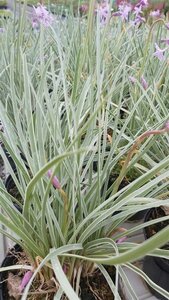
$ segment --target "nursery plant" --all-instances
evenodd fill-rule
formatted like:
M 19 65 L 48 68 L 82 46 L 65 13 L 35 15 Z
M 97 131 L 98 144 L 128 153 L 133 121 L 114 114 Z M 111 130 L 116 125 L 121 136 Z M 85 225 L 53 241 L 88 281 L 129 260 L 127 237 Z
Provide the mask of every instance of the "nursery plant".
M 167 57 L 167 49 L 161 53 L 162 63 L 154 53 L 154 29 L 159 39 L 166 38 L 167 29 L 165 20 L 147 23 L 147 27 L 133 27 L 119 16 L 112 18 L 110 10 L 106 15 L 102 16 L 91 0 L 87 18 L 69 16 L 65 19 L 59 21 L 42 6 L 38 6 L 31 20 L 27 20 L 24 8 L 18 20 L 15 13 L 13 19 L 1 20 L 0 52 L 0 89 L 1 93 L 0 110 L 0 117 L 3 127 L 0 133 L 1 147 L 0 152 L 6 167 L 6 172 L 10 174 L 19 193 L 16 197 L 7 191 L 2 180 L 0 190 L 0 221 L 3 226 L 0 231 L 16 244 L 12 252 L 15 257 L 14 265 L 0 267 L 10 290 L 10 295 L 24 299 L 71 299 L 88 299 L 83 293 L 91 288 L 86 283 L 102 274 L 109 290 L 116 299 L 122 299 L 118 290 L 119 275 L 125 283 L 132 298 L 137 299 L 137 295 L 127 279 L 122 267 L 124 265 L 141 275 L 148 284 L 168 299 L 169 293 L 152 282 L 133 262 L 147 254 L 153 256 L 168 257 L 168 250 L 157 249 L 169 240 L 167 227 L 142 244 L 130 243 L 126 238 L 146 225 L 135 225 L 129 230 L 125 229 L 124 222 L 138 211 L 164 205 L 168 206 L 168 196 L 160 198 L 163 193 L 168 191 L 167 180 L 169 173 L 168 137 L 167 84 L 168 80 Z M 106 299 L 107 295 L 91 287 L 93 294 Z M 129 181 L 127 185 L 119 187 L 124 179 Z M 40 9 L 45 13 L 41 19 L 38 13 Z M 109 185 L 109 178 L 115 175 L 114 181 Z M 161 220 L 169 218 L 165 216 Z

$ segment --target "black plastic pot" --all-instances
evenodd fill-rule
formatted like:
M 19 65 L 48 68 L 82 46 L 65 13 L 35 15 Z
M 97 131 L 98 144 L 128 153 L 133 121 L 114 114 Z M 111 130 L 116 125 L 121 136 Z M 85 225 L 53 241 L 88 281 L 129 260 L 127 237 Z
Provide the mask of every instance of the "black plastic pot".
M 0 5 L 0 10 L 5 9 L 9 8 L 5 5 Z
M 0 145 L 3 150 L 3 151 L 5 155 L 8 160 L 8 161 L 10 164 L 13 170 L 16 169 L 16 166 L 14 161 L 5 147 L 3 143 L 0 144 Z
M 6 256 L 3 262 L 2 263 L 1 267 L 7 267 L 13 265 L 17 263 L 18 259 L 14 253 L 14 252 L 16 253 L 17 252 L 18 253 L 22 251 L 22 249 L 18 244 L 14 246 Z M 6 280 L 8 277 L 8 272 L 0 272 L 0 300 L 7 300 L 9 299 L 7 286 L 6 281 Z M 15 271 L 13 271 L 11 272 L 15 274 Z
M 21 197 L 19 192 L 13 179 L 11 175 L 8 175 L 7 180 L 6 178 L 5 185 L 6 189 L 10 195 L 11 195 L 17 199 L 19 199 Z M 15 202 L 13 203 L 14 205 L 18 210 L 18 211 L 22 212 L 22 210 L 20 206 Z M 17 177 L 17 170 L 15 170 L 17 169 L 13 170 Z
M 150 256 L 146 256 L 143 261 L 143 270 L 148 277 L 155 283 L 160 287 L 169 292 L 169 260 L 167 259 L 156 257 Z M 163 296 L 155 290 L 148 285 L 148 286 L 152 293 L 153 294 L 159 299 L 164 300 L 169 299 Z M 145 222 L 151 220 L 154 208 L 148 210 L 144 220 Z M 146 239 L 150 238 L 150 235 L 149 228 L 145 228 L 144 230 L 144 234 Z M 165 215 L 164 211 L 161 208 L 157 208 L 160 210 L 160 215 L 163 211 L 164 215 Z M 163 249 L 168 248 L 168 246 L 163 246 Z M 162 229 L 161 227 L 159 231 Z
M 5 185 L 6 189 L 10 195 L 11 195 L 18 200 L 21 199 L 21 196 L 11 175 L 8 175 L 7 179 L 6 177 Z M 18 173 L 15 162 L 13 160 L 9 154 L 8 152 L 2 144 L 1 146 L 11 166 L 16 177 L 18 178 Z M 21 153 L 20 154 L 21 158 L 25 164 L 26 168 L 29 169 L 25 156 Z M 14 201 L 14 205 L 18 210 L 18 211 L 22 212 L 22 210 L 20 206 L 15 202 Z
M 11 166 L 13 170 L 16 170 L 16 165 L 13 159 L 6 148 L 5 147 L 5 146 L 2 142 L 0 145 L 3 150 L 3 151 L 5 155 L 8 160 L 8 161 Z M 23 153 L 21 151 L 20 153 L 20 157 L 23 161 L 24 162 L 26 167 L 29 168 L 27 162 L 27 161 Z
M 129 218 L 128 217 L 128 221 L 134 222 L 135 221 L 139 221 L 143 219 L 144 219 L 145 216 L 148 210 L 146 209 L 141 211 L 140 211 L 136 213 L 132 216 Z
M 169 292 L 169 260 L 157 257 L 146 256 L 144 259 L 143 264 L 143 270 L 150 279 L 159 286 L 165 290 Z M 167 300 L 168 298 L 165 297 L 160 294 L 149 286 L 149 288 L 154 295 L 159 299 L 163 300 Z

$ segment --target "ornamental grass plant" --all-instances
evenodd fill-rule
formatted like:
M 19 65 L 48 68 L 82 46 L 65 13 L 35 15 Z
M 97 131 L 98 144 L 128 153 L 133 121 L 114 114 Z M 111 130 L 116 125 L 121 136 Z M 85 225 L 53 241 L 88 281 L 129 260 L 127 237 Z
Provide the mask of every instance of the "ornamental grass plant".
M 59 19 L 47 12 L 44 19 L 40 18 L 37 12 L 31 19 L 26 19 L 26 1 L 19 17 L 15 15 L 9 19 L 0 20 L 3 30 L 0 34 L 0 119 L 4 128 L 0 133 L 1 144 L 0 153 L 4 161 L 7 173 L 11 175 L 20 195 L 19 200 L 8 193 L 2 180 L 0 184 L 0 221 L 3 226 L 0 231 L 23 248 L 27 257 L 27 263 L 16 265 L 6 268 L 0 268 L 0 271 L 20 269 L 27 270 L 18 288 L 18 293 L 23 292 L 22 300 L 27 299 L 30 290 L 35 278 L 47 281 L 53 280 L 55 287 L 54 299 L 63 299 L 64 295 L 71 300 L 80 299 L 80 278 L 93 273 L 98 267 L 105 277 L 115 299 L 122 299 L 118 290 L 119 277 L 123 280 L 132 298 L 138 299 L 121 266 L 126 266 L 141 276 L 155 289 L 169 299 L 169 293 L 155 285 L 133 262 L 145 255 L 168 257 L 168 250 L 157 249 L 169 240 L 168 227 L 142 244 L 128 242 L 127 237 L 143 228 L 145 224 L 133 225 L 132 229 L 125 229 L 123 224 L 129 217 L 139 211 L 168 204 L 168 180 L 169 174 L 168 129 L 168 45 L 160 52 L 162 40 L 167 39 L 168 31 L 168 24 L 164 17 L 154 20 L 150 18 L 139 24 L 134 24 L 121 16 L 113 16 L 111 11 L 102 17 L 99 10 L 95 11 L 95 1 L 91 0 L 88 16 L 75 18 L 71 15 L 64 19 Z M 106 271 L 105 265 L 114 265 L 116 270 L 115 283 Z M 127 186 L 119 188 L 120 184 L 124 178 L 129 180 Z M 10 155 L 18 172 L 14 171 L 9 161 Z M 117 174 L 113 183 L 109 186 L 109 177 Z M 14 202 L 20 206 L 21 212 L 15 207 Z M 131 13 L 131 22 L 136 16 Z M 9 155 L 4 152 L 4 146 Z M 165 216 L 161 220 L 169 218 Z

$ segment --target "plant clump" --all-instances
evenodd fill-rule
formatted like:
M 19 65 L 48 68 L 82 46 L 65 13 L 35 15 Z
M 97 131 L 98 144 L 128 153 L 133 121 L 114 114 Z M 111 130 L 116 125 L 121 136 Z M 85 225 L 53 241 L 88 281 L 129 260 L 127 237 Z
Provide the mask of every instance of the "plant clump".
M 0 231 L 20 247 L 19 259 L 10 261 L 10 265 L 0 267 L 0 274 L 6 290 L 9 288 L 9 296 L 17 299 L 64 299 L 77 300 L 85 298 L 85 292 L 92 299 L 122 299 L 119 289 L 119 279 L 124 282 L 132 298 L 135 292 L 124 275 L 123 267 L 125 266 L 149 281 L 137 265 L 137 260 L 147 255 L 164 255 L 162 247 L 168 240 L 167 226 L 143 243 L 130 242 L 133 236 L 147 225 L 141 221 L 130 228 L 125 224 L 139 212 L 144 212 L 154 207 L 165 214 L 166 221 L 164 225 L 168 225 L 168 186 L 169 168 L 168 135 L 169 131 L 168 110 L 169 81 L 168 60 L 169 55 L 168 38 L 168 22 L 163 10 L 150 7 L 148 1 L 141 0 L 136 3 L 121 2 L 115 7 L 108 1 L 99 1 L 91 0 L 87 8 L 83 6 L 75 14 L 73 10 L 59 16 L 54 13 L 54 7 L 42 2 L 31 8 L 24 3 L 18 14 L 18 5 L 9 19 L 0 19 L 0 118 L 3 130 L 0 130 L 0 152 L 9 180 L 0 184 Z M 157 233 L 158 217 L 152 226 L 153 232 Z M 161 295 L 166 295 L 167 291 L 160 289 Z M 12 189 L 8 187 L 7 182 L 12 182 Z M 158 291 L 158 286 L 149 283 Z M 103 288 L 99 292 L 99 284 Z

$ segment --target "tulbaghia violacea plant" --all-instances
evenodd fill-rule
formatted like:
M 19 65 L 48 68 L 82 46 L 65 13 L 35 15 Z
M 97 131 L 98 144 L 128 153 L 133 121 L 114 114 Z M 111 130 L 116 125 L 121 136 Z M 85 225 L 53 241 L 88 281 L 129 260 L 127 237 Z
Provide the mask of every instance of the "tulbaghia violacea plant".
M 45 283 L 53 281 L 56 298 L 60 299 L 64 292 L 70 300 L 79 300 L 80 279 L 82 275 L 91 275 L 96 268 L 100 268 L 115 295 L 120 299 L 118 291 L 118 278 L 121 277 L 131 292 L 131 298 L 134 293 L 124 275 L 122 265 L 133 267 L 130 263 L 147 254 L 164 255 L 162 251 L 156 249 L 168 240 L 168 233 L 165 229 L 159 235 L 139 245 L 128 241 L 132 234 L 143 228 L 145 224 L 133 225 L 132 229 L 126 229 L 124 222 L 138 211 L 169 203 L 167 198 L 160 200 L 163 186 L 168 191 L 166 180 L 169 176 L 168 125 L 161 127 L 168 116 L 168 103 L 167 92 L 168 80 L 161 65 L 153 56 L 154 47 L 144 48 L 148 33 L 147 27 L 138 31 L 127 23 L 130 11 L 128 7 L 122 17 L 125 22 L 125 30 L 115 22 L 108 22 L 106 27 L 99 26 L 95 17 L 95 1 L 91 1 L 88 19 L 65 18 L 64 22 L 55 22 L 55 17 L 51 26 L 45 26 L 49 16 L 43 6 L 38 6 L 39 21 L 43 25 L 36 31 L 23 19 L 13 24 L 7 21 L 3 42 L 0 69 L 2 99 L 0 103 L 0 117 L 3 127 L 0 139 L 17 167 L 13 170 L 1 146 L 0 153 L 5 163 L 7 172 L 11 175 L 21 198 L 21 202 L 8 192 L 1 181 L 0 191 L 0 207 L 3 211 L 0 215 L 0 223 L 8 228 L 12 233 L 6 232 L 2 227 L 0 231 L 20 245 L 27 255 L 29 264 L 11 266 L 26 270 L 18 287 L 19 292 L 25 291 L 21 299 L 26 299 L 30 288 L 35 278 L 45 279 Z M 104 265 L 113 265 L 116 270 L 116 284 L 108 277 Z M 142 86 L 141 77 L 144 73 L 149 86 Z M 160 92 L 153 83 L 159 81 L 163 83 Z M 22 213 L 17 210 L 13 203 L 21 204 Z M 157 68 L 147 68 L 146 60 Z M 124 178 L 127 185 L 120 185 Z M 139 273 L 139 269 L 134 268 L 135 272 Z M 41 13 L 43 9 L 44 24 Z M 149 280 L 143 275 L 144 280 Z

